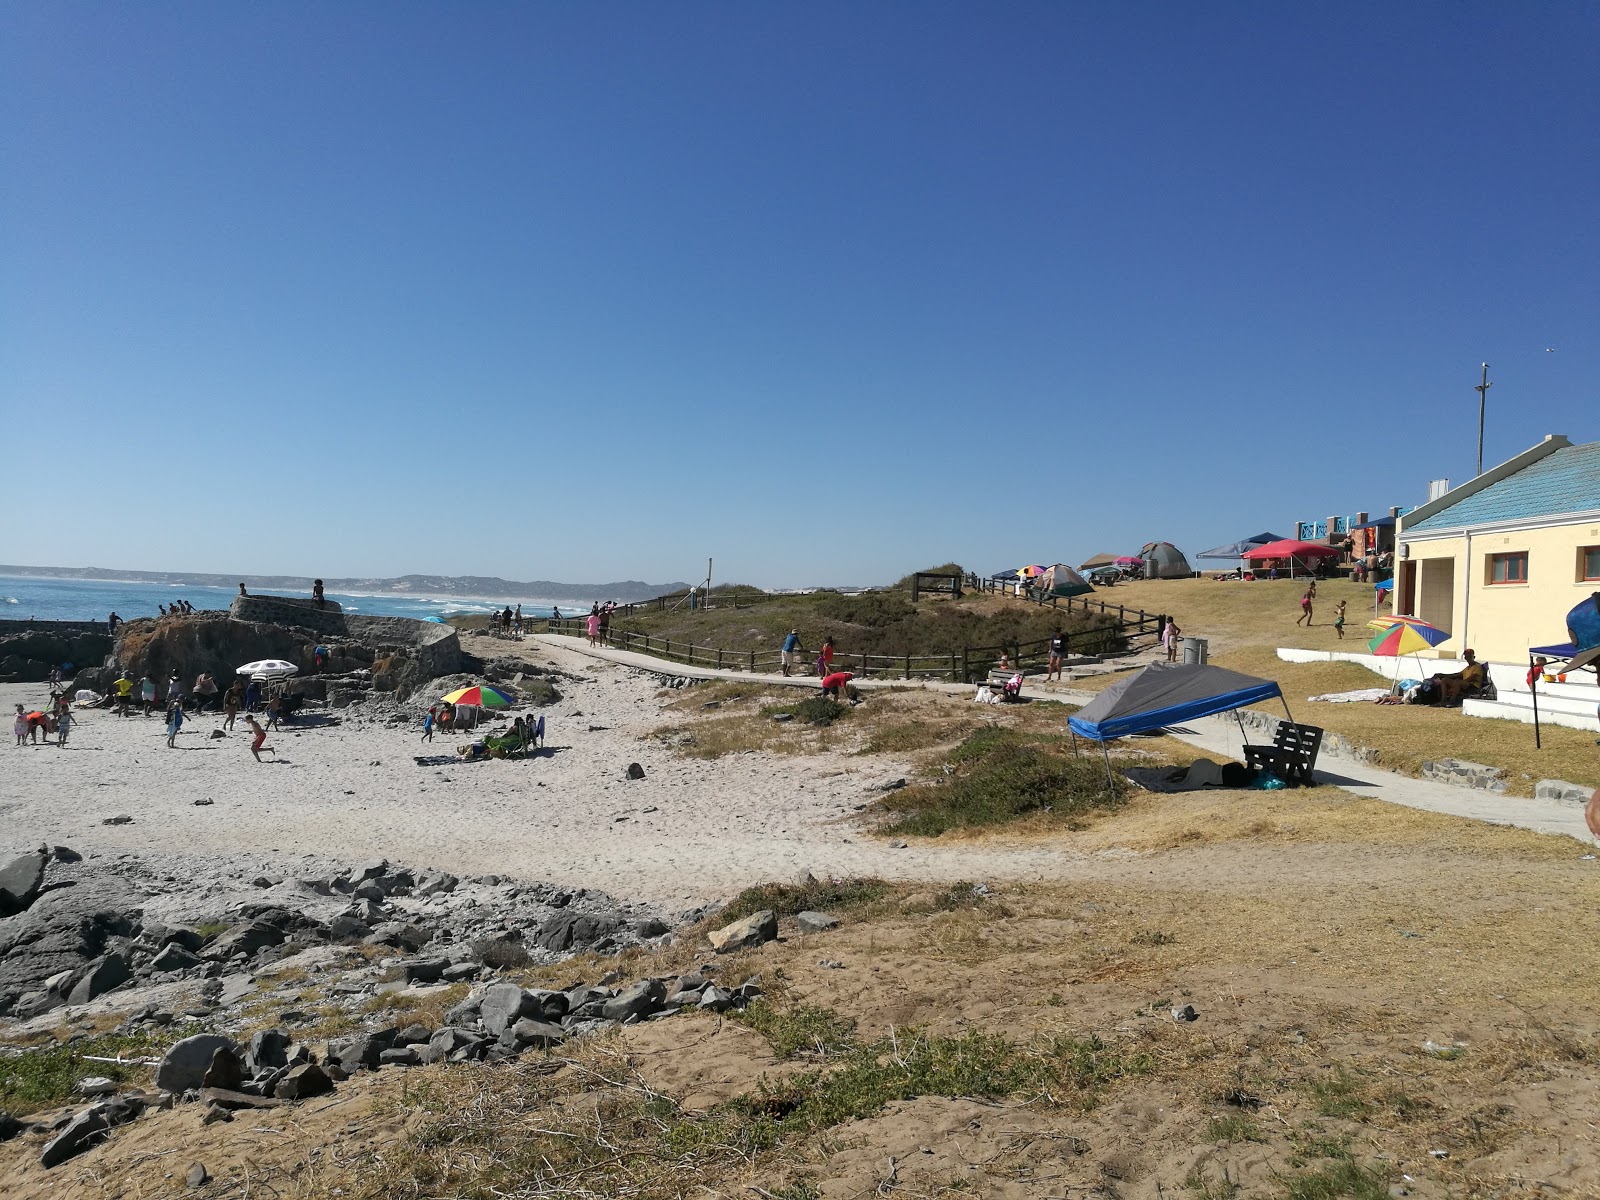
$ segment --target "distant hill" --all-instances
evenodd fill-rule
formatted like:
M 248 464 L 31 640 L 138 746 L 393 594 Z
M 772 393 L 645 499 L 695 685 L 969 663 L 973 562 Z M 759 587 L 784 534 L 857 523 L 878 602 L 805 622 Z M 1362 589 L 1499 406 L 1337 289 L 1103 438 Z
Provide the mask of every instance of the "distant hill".
M 515 581 L 492 577 L 411 574 L 388 578 L 322 577 L 327 592 L 497 599 L 534 598 L 556 600 L 590 600 L 601 597 L 630 603 L 685 589 L 690 585 L 681 581 L 656 584 L 635 580 L 575 584 L 544 580 Z M 31 577 L 117 581 L 133 580 L 196 586 L 234 587 L 241 581 L 250 589 L 310 592 L 313 576 L 271 576 L 131 570 L 122 569 L 21 566 L 0 564 L 0 575 Z

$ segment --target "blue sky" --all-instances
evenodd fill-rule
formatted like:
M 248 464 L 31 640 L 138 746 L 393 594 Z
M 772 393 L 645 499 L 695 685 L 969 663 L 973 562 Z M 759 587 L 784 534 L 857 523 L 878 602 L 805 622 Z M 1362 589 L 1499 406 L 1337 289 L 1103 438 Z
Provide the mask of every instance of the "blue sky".
M 714 555 L 719 576 L 774 586 L 879 581 L 952 557 L 981 571 L 1169 540 L 1190 551 L 1306 517 L 1421 502 L 1429 477 L 1468 478 L 1475 454 L 1478 363 L 1493 364 L 1486 458 L 1498 462 L 1551 432 L 1600 440 L 1600 179 L 1595 5 L 919 4 L 14 4 L 0 8 L 0 391 L 8 510 L 0 561 L 338 576 L 422 572 L 572 580 L 693 578 Z

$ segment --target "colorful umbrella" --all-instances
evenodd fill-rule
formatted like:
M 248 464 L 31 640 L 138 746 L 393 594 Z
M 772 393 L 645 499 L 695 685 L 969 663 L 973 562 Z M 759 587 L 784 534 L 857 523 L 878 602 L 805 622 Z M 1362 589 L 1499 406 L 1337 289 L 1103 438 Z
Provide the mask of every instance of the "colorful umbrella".
M 443 697 L 443 701 L 455 704 L 464 704 L 487 708 L 508 707 L 512 702 L 511 697 L 496 688 L 484 685 L 461 688 Z
M 1019 577 L 1026 579 L 1034 578 L 1044 574 L 1048 568 L 1037 564 L 1031 564 L 1018 569 L 1017 573 Z
M 1415 627 L 1424 627 L 1440 632 L 1430 623 L 1418 617 L 1406 615 L 1385 615 L 1366 622 L 1369 628 L 1384 630 L 1388 630 L 1397 625 L 1407 625 Z
M 1120 556 L 1115 559 L 1115 564 L 1123 566 L 1142 566 L 1144 560 L 1137 556 Z
M 1399 676 L 1399 657 L 1409 654 L 1417 654 L 1446 640 L 1451 636 L 1448 632 L 1415 618 L 1399 619 L 1368 641 L 1369 651 L 1378 656 L 1392 656 L 1397 658 L 1396 680 Z M 1418 668 L 1420 674 L 1421 666 L 1419 657 Z

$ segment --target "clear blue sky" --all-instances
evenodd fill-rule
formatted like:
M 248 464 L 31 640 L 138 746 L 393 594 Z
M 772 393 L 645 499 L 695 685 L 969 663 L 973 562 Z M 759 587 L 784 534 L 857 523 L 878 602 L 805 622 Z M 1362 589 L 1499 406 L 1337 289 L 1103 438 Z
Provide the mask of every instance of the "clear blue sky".
M 0 9 L 0 452 L 6 511 L 0 561 L 339 576 L 417 571 L 573 580 L 694 578 L 713 554 L 718 576 L 769 585 L 878 581 L 952 557 L 983 571 L 1171 540 L 1189 551 L 1310 516 L 1422 501 L 1427 478 L 1472 474 L 1479 362 L 1493 364 L 1486 458 L 1498 462 L 1550 432 L 1600 440 L 1600 91 L 1595 85 L 1600 6 L 1570 4 L 947 4 L 874 4 L 9 4 Z

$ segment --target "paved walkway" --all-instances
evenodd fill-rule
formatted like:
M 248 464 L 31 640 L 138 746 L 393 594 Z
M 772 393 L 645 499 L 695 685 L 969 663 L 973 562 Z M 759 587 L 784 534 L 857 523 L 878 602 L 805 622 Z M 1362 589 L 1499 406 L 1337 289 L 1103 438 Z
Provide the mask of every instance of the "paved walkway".
M 1316 777 L 1320 782 L 1337 786 L 1354 794 L 1419 809 L 1572 837 L 1586 844 L 1595 844 L 1580 807 L 1551 801 L 1506 796 L 1406 776 L 1350 760 L 1323 755 Z M 574 652 L 599 660 L 664 674 L 703 679 L 720 679 L 813 689 L 817 686 L 815 678 L 694 667 L 633 652 L 588 646 L 583 639 L 554 635 L 537 635 L 532 639 L 555 649 Z M 1236 722 L 1224 714 L 1168 729 L 1168 733 L 1216 758 L 1242 761 L 1243 738 Z M 862 691 L 914 685 L 952 695 L 969 696 L 974 685 L 931 680 L 859 679 L 853 681 Z M 1052 698 L 1085 704 L 1094 694 L 1053 685 L 1047 691 Z

